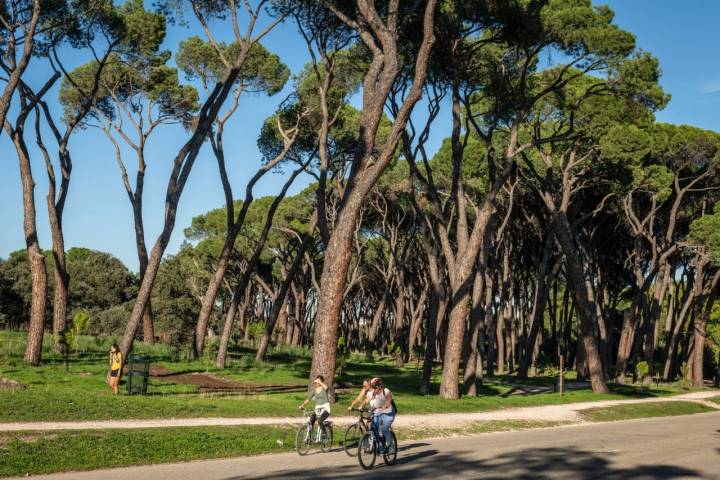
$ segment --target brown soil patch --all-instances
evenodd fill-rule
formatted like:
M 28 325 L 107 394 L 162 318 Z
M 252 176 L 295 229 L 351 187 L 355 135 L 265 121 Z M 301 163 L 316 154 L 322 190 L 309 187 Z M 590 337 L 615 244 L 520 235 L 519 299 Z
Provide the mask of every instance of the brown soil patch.
M 170 382 L 178 384 L 193 385 L 198 386 L 198 393 L 219 393 L 242 394 L 251 395 L 255 394 L 304 391 L 307 388 L 303 385 L 273 385 L 254 383 L 247 383 L 229 379 L 222 378 L 209 373 L 199 372 L 174 372 L 158 365 L 151 365 L 149 371 L 151 377 L 161 381 Z
M 12 389 L 23 390 L 27 388 L 27 386 L 15 380 L 8 379 L 4 378 L 0 378 L 0 389 Z
M 4 448 L 13 441 L 19 441 L 25 443 L 33 443 L 41 439 L 46 439 L 51 440 L 56 438 L 59 436 L 56 434 L 51 434 L 41 432 L 37 433 L 28 433 L 16 434 L 0 435 L 0 448 Z

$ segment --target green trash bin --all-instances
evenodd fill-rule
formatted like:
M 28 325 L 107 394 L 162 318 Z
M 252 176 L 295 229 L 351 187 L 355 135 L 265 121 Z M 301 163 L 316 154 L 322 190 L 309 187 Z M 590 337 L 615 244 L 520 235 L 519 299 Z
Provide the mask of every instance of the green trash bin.
M 130 355 L 128 363 L 127 392 L 130 395 L 137 394 L 146 395 L 148 382 L 150 361 L 149 357 L 141 355 Z

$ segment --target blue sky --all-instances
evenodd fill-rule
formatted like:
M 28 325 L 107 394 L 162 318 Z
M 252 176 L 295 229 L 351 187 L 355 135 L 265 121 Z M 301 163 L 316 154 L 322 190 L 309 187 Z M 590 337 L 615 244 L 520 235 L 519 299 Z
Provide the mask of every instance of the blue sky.
M 713 0 L 694 0 L 680 3 L 667 0 L 605 0 L 597 4 L 608 4 L 616 13 L 615 23 L 636 35 L 638 46 L 659 58 L 663 69 L 662 86 L 674 97 L 668 107 L 657 115 L 660 121 L 689 124 L 720 131 L 720 64 L 717 53 L 720 42 L 720 2 Z M 132 269 L 138 270 L 130 205 L 124 191 L 109 142 L 98 131 L 86 130 L 76 135 L 70 145 L 74 160 L 72 183 L 67 203 L 64 224 L 66 247 L 82 246 L 111 252 Z M 289 85 L 283 93 L 270 98 L 256 95 L 244 98 L 239 112 L 227 127 L 225 138 L 229 174 L 237 197 L 260 163 L 256 140 L 262 121 L 271 114 L 290 89 Z M 188 135 L 178 127 L 163 127 L 148 146 L 144 213 L 148 248 L 152 246 L 162 226 L 165 191 L 172 159 Z M 0 257 L 6 258 L 10 252 L 24 248 L 22 202 L 17 157 L 4 132 L 0 139 Z M 182 231 L 194 216 L 223 205 L 223 196 L 214 158 L 208 148 L 204 148 L 197 160 L 180 203 L 178 216 L 168 253 L 176 252 L 183 239 Z M 309 58 L 305 46 L 289 22 L 274 30 L 264 42 L 268 49 L 278 54 L 293 72 L 298 72 Z M 39 237 L 43 249 L 51 246 L 45 200 L 47 181 L 41 158 L 34 154 L 33 168 L 36 184 L 36 201 Z M 256 197 L 277 193 L 283 182 L 283 174 L 272 174 L 265 177 L 256 187 Z M 193 30 L 176 26 L 169 28 L 164 48 L 172 49 Z M 431 147 L 437 148 L 447 132 L 441 119 L 430 140 Z M 39 61 L 33 68 L 31 79 L 40 79 L 44 70 Z M 310 182 L 307 177 L 298 180 L 289 193 L 297 192 Z M 66 61 L 71 66 L 83 63 L 86 59 L 69 57 Z M 133 172 L 134 165 L 129 161 L 128 169 Z M 225 29 L 218 28 L 220 36 Z

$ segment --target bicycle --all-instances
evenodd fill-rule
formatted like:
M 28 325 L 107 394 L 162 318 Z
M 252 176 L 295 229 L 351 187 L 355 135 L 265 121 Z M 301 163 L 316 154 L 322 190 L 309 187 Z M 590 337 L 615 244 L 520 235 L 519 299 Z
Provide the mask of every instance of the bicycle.
M 303 410 L 303 415 L 306 419 L 305 425 L 301 426 L 296 435 L 295 442 L 295 448 L 299 455 L 303 456 L 307 454 L 310 448 L 314 444 L 319 444 L 322 452 L 327 452 L 331 449 L 333 436 L 332 422 L 326 421 L 321 425 L 318 417 L 316 432 L 313 436 L 311 417 L 315 413 L 314 410 Z
M 367 411 L 356 408 L 351 409 L 360 413 L 359 417 L 357 422 L 349 426 L 345 432 L 343 444 L 344 450 L 348 456 L 357 456 L 357 449 L 361 439 L 368 431 L 368 426 L 371 421 L 371 417 Z
M 397 440 L 394 432 L 390 429 L 390 438 L 385 439 L 386 446 L 383 448 L 379 432 L 379 427 L 375 422 L 371 422 L 369 430 L 361 439 L 358 449 L 358 459 L 359 463 L 363 469 L 368 470 L 372 469 L 375 463 L 378 453 L 382 454 L 385 464 L 390 466 L 395 464 L 397 456 Z

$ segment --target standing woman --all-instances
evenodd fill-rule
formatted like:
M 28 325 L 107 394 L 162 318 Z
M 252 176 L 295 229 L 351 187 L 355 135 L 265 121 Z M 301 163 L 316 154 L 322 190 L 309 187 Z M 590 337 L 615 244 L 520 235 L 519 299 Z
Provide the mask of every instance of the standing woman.
M 112 389 L 115 395 L 119 395 L 119 383 L 121 375 L 121 370 L 123 357 L 121 352 L 116 344 L 112 344 L 110 351 L 109 365 L 108 384 Z

